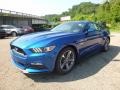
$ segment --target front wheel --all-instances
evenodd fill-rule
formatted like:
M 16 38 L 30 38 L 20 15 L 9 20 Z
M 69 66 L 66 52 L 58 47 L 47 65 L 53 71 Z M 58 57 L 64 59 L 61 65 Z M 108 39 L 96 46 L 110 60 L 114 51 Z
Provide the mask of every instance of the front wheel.
M 55 69 L 57 73 L 61 74 L 65 74 L 72 70 L 73 67 L 75 63 L 76 55 L 75 50 L 73 48 L 69 47 L 65 48 L 60 52 L 56 61 L 56 64 Z
M 16 37 L 17 35 L 17 33 L 16 32 L 12 32 L 12 37 Z

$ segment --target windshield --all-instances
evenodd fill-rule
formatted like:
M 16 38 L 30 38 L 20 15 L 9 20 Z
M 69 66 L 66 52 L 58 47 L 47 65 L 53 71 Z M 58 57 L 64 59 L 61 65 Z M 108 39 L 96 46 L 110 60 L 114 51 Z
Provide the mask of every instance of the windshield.
M 15 27 L 11 25 L 2 25 L 1 24 L 0 29 L 14 29 Z
M 80 22 L 67 22 L 69 23 L 65 23 L 57 26 L 50 31 L 59 32 L 80 32 L 82 29 L 83 31 L 84 25 L 85 27 L 84 23 Z

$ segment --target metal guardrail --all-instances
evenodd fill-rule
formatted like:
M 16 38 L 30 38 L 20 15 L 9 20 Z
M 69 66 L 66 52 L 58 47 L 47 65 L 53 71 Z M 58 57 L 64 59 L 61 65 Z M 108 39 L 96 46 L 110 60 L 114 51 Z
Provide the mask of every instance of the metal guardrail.
M 5 14 L 5 16 L 14 15 L 24 17 L 31 18 L 42 19 L 44 19 L 39 16 L 30 14 L 19 12 L 9 10 L 1 9 L 0 8 L 0 13 L 3 14 Z

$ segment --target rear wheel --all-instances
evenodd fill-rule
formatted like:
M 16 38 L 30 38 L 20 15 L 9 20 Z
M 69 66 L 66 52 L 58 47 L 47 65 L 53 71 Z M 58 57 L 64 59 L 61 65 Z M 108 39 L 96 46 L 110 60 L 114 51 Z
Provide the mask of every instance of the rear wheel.
M 109 47 L 110 41 L 110 39 L 108 37 L 105 41 L 104 48 L 103 46 L 103 51 L 108 51 L 110 46 Z
M 73 67 L 75 63 L 76 55 L 75 50 L 73 48 L 69 47 L 65 48 L 60 52 L 56 61 L 56 65 L 55 68 L 57 73 L 61 74 L 65 74 L 72 70 Z

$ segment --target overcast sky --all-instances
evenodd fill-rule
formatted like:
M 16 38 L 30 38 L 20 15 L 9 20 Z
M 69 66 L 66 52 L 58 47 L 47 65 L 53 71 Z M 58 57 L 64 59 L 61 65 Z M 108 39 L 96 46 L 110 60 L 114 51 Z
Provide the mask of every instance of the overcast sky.
M 62 13 L 62 12 L 67 10 L 72 7 L 72 6 L 80 3 L 81 2 L 87 1 L 86 2 L 90 1 L 94 3 L 102 3 L 103 0 L 0 0 L 0 9 L 4 9 L 11 10 L 15 11 L 22 12 L 35 15 L 42 16 L 48 14 L 58 14 Z

